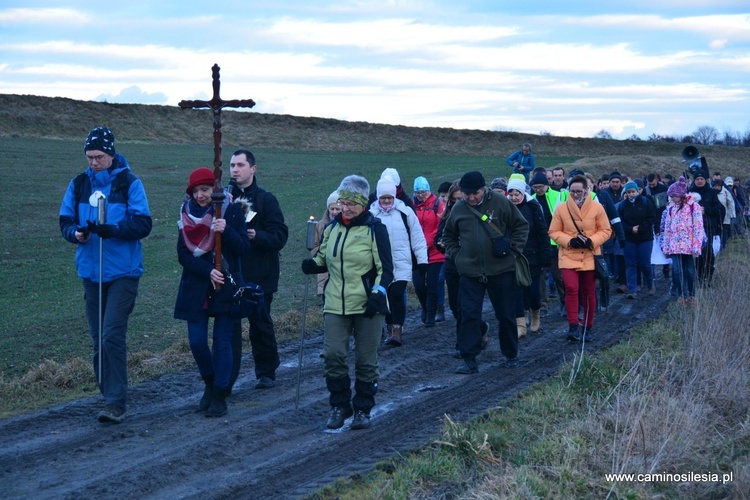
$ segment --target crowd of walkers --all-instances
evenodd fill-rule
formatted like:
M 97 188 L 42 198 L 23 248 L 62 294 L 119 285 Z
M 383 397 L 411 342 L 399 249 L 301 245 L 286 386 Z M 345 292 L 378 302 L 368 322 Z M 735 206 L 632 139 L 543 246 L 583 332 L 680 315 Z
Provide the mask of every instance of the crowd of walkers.
M 301 262 L 302 273 L 317 276 L 317 293 L 323 300 L 324 324 L 323 361 L 331 411 L 325 426 L 340 429 L 351 416 L 351 429 L 369 428 L 379 381 L 378 350 L 407 344 L 408 285 L 411 281 L 419 306 L 419 321 L 430 329 L 445 321 L 448 310 L 455 320 L 455 357 L 462 361 L 454 373 L 468 375 L 479 372 L 478 356 L 491 340 L 490 325 L 482 315 L 484 296 L 488 295 L 497 324 L 497 335 L 507 368 L 518 366 L 519 340 L 543 329 L 544 318 L 555 313 L 568 319 L 567 342 L 591 342 L 595 337 L 595 312 L 609 308 L 610 291 L 625 294 L 627 300 L 642 300 L 655 294 L 658 275 L 665 289 L 679 305 L 695 305 L 695 288 L 711 286 L 715 257 L 733 236 L 746 232 L 750 216 L 747 190 L 738 179 L 692 167 L 677 178 L 653 172 L 641 178 L 614 171 L 596 178 L 585 171 L 538 167 L 528 142 L 506 159 L 514 173 L 487 183 L 481 172 L 471 171 L 454 180 L 441 183 L 435 193 L 425 175 L 414 178 L 410 197 L 396 168 L 385 168 L 373 188 L 363 176 L 347 175 L 325 200 L 325 211 L 316 228 L 311 256 Z M 277 198 L 257 185 L 255 157 L 244 148 L 232 154 L 230 188 L 218 190 L 213 170 L 199 168 L 190 173 L 178 216 L 177 259 L 183 269 L 173 316 L 186 322 L 190 347 L 205 388 L 197 409 L 212 418 L 228 413 L 226 401 L 239 374 L 242 350 L 242 319 L 247 319 L 258 390 L 274 388 L 279 359 L 270 306 L 278 286 L 280 253 L 289 233 Z M 95 372 L 106 406 L 97 418 L 102 422 L 120 423 L 126 414 L 127 382 L 125 335 L 143 269 L 140 240 L 150 234 L 151 220 L 143 186 L 123 156 L 115 153 L 113 133 L 104 126 L 91 130 L 83 148 L 90 168 L 70 182 L 59 212 L 62 237 L 77 245 L 76 263 L 84 288 Z M 236 311 L 237 296 L 226 291 L 256 290 L 253 312 Z M 516 284 L 518 262 L 528 262 L 529 286 Z M 353 337 L 354 371 L 347 365 Z M 213 318 L 212 343 L 208 340 L 209 318 Z M 102 216 L 102 199 L 107 201 L 108 214 Z

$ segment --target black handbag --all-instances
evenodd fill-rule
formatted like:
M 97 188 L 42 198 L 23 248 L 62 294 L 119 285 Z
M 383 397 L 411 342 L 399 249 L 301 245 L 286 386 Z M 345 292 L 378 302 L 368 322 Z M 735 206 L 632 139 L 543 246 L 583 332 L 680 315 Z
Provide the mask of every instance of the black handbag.
M 257 317 L 264 309 L 264 292 L 261 286 L 253 283 L 241 284 L 237 282 L 229 271 L 224 270 L 224 283 L 218 290 L 213 288 L 209 290 L 208 299 L 208 311 L 210 315 L 223 314 L 228 313 L 232 318 L 237 319 L 252 317 Z

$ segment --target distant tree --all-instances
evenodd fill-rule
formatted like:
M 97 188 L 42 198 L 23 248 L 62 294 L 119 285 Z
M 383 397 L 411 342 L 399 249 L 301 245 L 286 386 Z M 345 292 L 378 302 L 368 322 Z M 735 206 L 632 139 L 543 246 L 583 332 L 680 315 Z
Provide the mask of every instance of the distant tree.
M 715 127 L 708 125 L 703 125 L 697 128 L 693 133 L 695 137 L 698 144 L 706 145 L 710 145 L 715 143 L 719 136 L 719 132 Z
M 730 130 L 724 132 L 724 137 L 721 139 L 724 144 L 728 146 L 738 146 L 742 144 L 742 134 L 738 132 L 733 132 Z
M 628 139 L 628 140 L 635 141 L 641 141 L 642 139 L 636 134 L 632 134 Z
M 647 139 L 647 141 L 654 142 L 658 142 L 662 140 L 662 136 L 659 135 L 655 133 L 652 133 Z
M 695 144 L 696 142 L 695 138 L 691 135 L 685 135 L 680 142 L 682 143 L 689 144 Z
M 742 137 L 741 144 L 745 147 L 750 147 L 750 126 L 745 132 Z
M 603 129 L 601 130 L 595 134 L 594 138 L 603 139 L 613 139 L 612 135 L 607 131 Z
M 552 135 L 552 133 L 548 131 L 544 130 L 543 130 L 539 132 L 539 136 L 546 137 L 551 137 Z
M 662 136 L 661 139 L 662 142 L 671 143 L 675 143 L 679 142 L 676 137 L 670 136 Z

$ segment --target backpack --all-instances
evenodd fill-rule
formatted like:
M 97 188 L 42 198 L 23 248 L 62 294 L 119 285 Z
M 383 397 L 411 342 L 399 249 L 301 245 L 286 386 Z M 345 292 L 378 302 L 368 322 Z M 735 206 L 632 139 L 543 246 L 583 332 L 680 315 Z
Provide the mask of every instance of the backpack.
M 131 185 L 137 177 L 129 170 L 126 169 L 118 173 L 113 182 L 110 191 L 110 197 L 119 192 L 122 193 L 123 202 L 127 204 L 129 197 L 129 190 Z M 78 219 L 78 209 L 85 185 L 89 191 L 91 189 L 90 180 L 85 171 L 74 178 L 73 183 L 74 188 L 75 210 L 76 223 L 81 223 Z

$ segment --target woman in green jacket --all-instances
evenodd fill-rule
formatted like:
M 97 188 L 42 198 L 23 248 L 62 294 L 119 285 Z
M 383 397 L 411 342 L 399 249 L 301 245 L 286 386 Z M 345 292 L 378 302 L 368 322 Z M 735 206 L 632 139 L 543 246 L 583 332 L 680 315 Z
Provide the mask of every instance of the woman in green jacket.
M 367 180 L 360 176 L 352 175 L 343 179 L 338 189 L 341 213 L 325 228 L 320 246 L 314 257 L 303 261 L 301 270 L 306 274 L 329 273 L 329 280 L 325 290 L 324 321 L 324 353 L 326 382 L 330 395 L 331 412 L 326 426 L 331 429 L 342 428 L 346 419 L 354 415 L 351 429 L 364 429 L 370 426 L 370 412 L 373 406 L 379 376 L 377 354 L 380 341 L 383 316 L 388 312 L 387 289 L 393 279 L 393 269 L 389 237 L 385 226 L 367 210 L 369 187 Z M 354 336 L 355 354 L 355 394 L 352 399 L 351 382 L 347 360 L 350 336 Z

